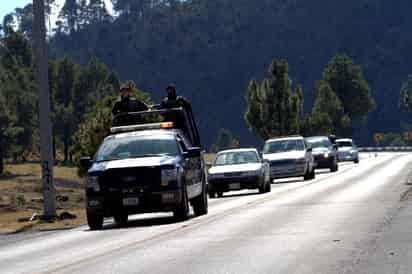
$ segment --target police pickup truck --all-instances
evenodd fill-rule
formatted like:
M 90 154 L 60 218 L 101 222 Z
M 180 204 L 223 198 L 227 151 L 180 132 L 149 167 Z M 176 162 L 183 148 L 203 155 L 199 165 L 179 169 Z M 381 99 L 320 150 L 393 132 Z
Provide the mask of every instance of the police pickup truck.
M 114 217 L 115 222 L 120 225 L 126 224 L 129 215 L 141 213 L 164 212 L 172 212 L 177 220 L 186 220 L 189 216 L 189 204 L 191 204 L 196 215 L 203 215 L 208 213 L 207 193 L 203 157 L 197 131 L 193 132 L 193 120 L 187 119 L 184 109 L 169 109 L 127 114 L 121 122 L 115 120 L 114 125 L 118 125 L 111 128 L 109 136 L 104 139 L 93 159 L 86 157 L 81 159 L 81 165 L 88 169 L 86 182 L 87 218 L 89 227 L 93 230 L 102 229 L 104 217 Z M 155 115 L 160 122 L 150 123 L 142 123 L 146 119 L 141 117 L 148 114 L 153 118 Z

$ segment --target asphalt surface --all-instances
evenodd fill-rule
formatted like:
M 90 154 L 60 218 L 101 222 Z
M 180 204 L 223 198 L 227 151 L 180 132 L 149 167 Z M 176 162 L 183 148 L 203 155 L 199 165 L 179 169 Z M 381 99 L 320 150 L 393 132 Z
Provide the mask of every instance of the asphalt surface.
M 6 236 L 0 236 L 0 273 L 230 273 L 412 273 L 412 202 L 401 201 L 401 197 L 411 186 L 406 184 L 412 170 L 412 154 L 387 154 L 373 155 L 363 154 L 359 165 L 344 162 L 337 173 L 319 171 L 315 180 L 304 183 L 300 178 L 280 181 L 273 185 L 271 193 L 261 195 L 251 191 L 233 192 L 221 199 L 209 200 L 209 215 L 191 219 L 185 222 L 175 223 L 169 214 L 135 215 L 127 228 L 120 228 L 113 225 L 111 220 L 107 220 L 103 231 L 89 231 L 86 226 L 64 231 Z

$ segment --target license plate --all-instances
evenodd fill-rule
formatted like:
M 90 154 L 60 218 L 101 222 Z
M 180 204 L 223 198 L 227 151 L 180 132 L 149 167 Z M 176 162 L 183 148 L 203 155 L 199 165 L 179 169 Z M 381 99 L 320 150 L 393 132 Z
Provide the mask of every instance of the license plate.
M 232 183 L 234 184 L 229 184 L 229 189 L 233 190 L 240 189 L 240 183 Z
M 138 205 L 139 201 L 140 200 L 136 197 L 134 198 L 124 198 L 123 201 L 123 205 L 126 206 L 134 206 Z

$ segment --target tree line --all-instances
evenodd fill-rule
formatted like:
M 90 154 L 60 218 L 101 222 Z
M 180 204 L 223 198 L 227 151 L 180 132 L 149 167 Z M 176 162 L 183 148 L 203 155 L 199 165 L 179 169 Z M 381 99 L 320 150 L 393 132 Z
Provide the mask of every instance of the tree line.
M 243 98 L 243 92 L 250 80 L 264 74 L 271 56 L 285 56 L 293 71 L 293 83 L 298 79 L 304 93 L 304 112 L 311 112 L 319 89 L 314 83 L 331 57 L 338 52 L 344 52 L 362 64 L 378 108 L 366 119 L 351 121 L 357 139 L 364 144 L 371 143 L 374 131 L 400 131 L 400 121 L 406 121 L 410 116 L 406 111 L 399 108 L 398 96 L 399 84 L 411 70 L 410 63 L 412 56 L 407 49 L 412 46 L 412 39 L 408 35 L 411 21 L 409 14 L 411 3 L 405 0 L 399 0 L 395 6 L 387 1 L 350 0 L 346 1 L 335 0 L 310 2 L 301 0 L 268 0 L 256 1 L 234 0 L 111 0 L 115 11 L 115 16 L 108 9 L 108 1 L 66 0 L 50 40 L 50 51 L 54 57 L 70 56 L 83 66 L 95 55 L 116 72 L 121 79 L 132 79 L 144 90 L 150 91 L 155 99 L 159 99 L 166 84 L 174 81 L 181 92 L 193 102 L 205 142 L 209 146 L 214 142 L 220 129 L 225 127 L 244 142 L 255 145 L 258 141 L 250 133 L 242 117 L 246 104 Z M 9 17 L 28 36 L 31 32 L 31 10 L 28 6 L 17 10 Z M 322 90 L 328 90 L 324 84 Z M 54 0 L 47 0 L 53 5 Z
M 82 155 L 92 155 L 103 138 L 107 131 L 111 117 L 110 109 L 118 97 L 118 92 L 121 84 L 116 74 L 110 70 L 100 61 L 96 58 L 91 59 L 89 63 L 83 66 L 76 63 L 68 56 L 62 59 L 50 60 L 49 65 L 49 79 L 53 128 L 53 143 L 55 158 L 60 160 L 65 164 L 73 163 Z M 39 148 L 38 94 L 34 80 L 34 76 L 32 51 L 30 42 L 24 33 L 8 29 L 0 40 L 0 175 L 4 169 L 4 158 L 16 161 L 38 160 Z M 136 89 L 135 94 L 145 101 L 149 101 L 148 95 Z
M 354 63 L 352 59 L 345 55 L 335 55 L 324 70 L 322 79 L 317 82 L 317 96 L 311 112 L 306 115 L 303 110 L 304 94 L 300 86 L 293 87 L 287 60 L 283 59 L 274 59 L 269 68 L 269 78 L 265 79 L 260 83 L 255 80 L 251 80 L 246 94 L 247 108 L 245 119 L 251 131 L 264 140 L 274 137 L 301 134 L 306 136 L 335 134 L 339 136 L 352 136 L 353 130 L 353 121 L 358 121 L 366 118 L 369 113 L 375 109 L 375 101 L 368 83 L 364 78 L 361 66 Z

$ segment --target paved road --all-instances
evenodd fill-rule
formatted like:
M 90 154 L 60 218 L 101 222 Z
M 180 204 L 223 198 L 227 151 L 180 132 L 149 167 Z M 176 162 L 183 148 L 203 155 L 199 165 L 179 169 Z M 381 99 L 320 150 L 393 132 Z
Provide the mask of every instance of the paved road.
M 108 219 L 103 231 L 91 232 L 86 227 L 51 233 L 0 237 L 0 273 L 37 273 L 41 272 L 74 273 L 386 273 L 412 273 L 412 203 L 399 201 L 409 186 L 405 184 L 412 168 L 412 154 L 381 154 L 377 157 L 363 154 L 360 165 L 342 164 L 338 173 L 319 172 L 316 180 L 308 182 L 297 180 L 283 181 L 274 185 L 270 194 L 259 195 L 252 192 L 238 192 L 224 198 L 210 200 L 210 215 L 175 224 L 168 214 L 136 216 L 127 228 L 114 227 Z

